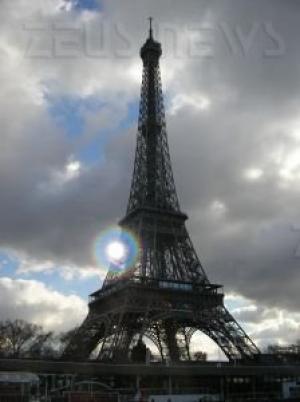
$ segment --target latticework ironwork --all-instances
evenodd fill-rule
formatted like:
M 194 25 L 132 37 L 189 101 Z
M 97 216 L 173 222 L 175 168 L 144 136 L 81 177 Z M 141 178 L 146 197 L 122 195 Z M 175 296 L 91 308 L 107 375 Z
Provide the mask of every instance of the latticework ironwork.
M 251 358 L 260 353 L 258 349 L 224 306 L 222 287 L 209 282 L 193 246 L 185 226 L 187 216 L 181 212 L 175 187 L 168 146 L 159 63 L 159 59 L 162 53 L 160 44 L 153 39 L 151 26 L 149 36 L 140 53 L 143 63 L 143 75 L 134 170 L 126 216 L 119 224 L 124 231 L 131 230 L 140 240 L 140 251 L 138 260 L 121 276 L 109 271 L 102 288 L 91 295 L 88 315 L 63 354 L 64 359 L 86 359 L 98 345 L 98 359 L 117 361 L 130 359 L 130 350 L 139 338 L 148 337 L 157 347 L 162 359 L 170 359 L 174 361 L 191 359 L 190 343 L 193 332 L 200 330 L 216 342 L 229 359 L 244 358 Z
M 161 45 L 150 37 L 141 50 L 141 56 L 143 60 L 143 74 L 139 115 L 136 152 L 133 177 L 127 211 L 129 213 L 139 208 L 148 206 L 166 210 L 179 212 L 179 204 L 174 181 L 171 165 L 168 144 L 166 129 L 166 124 L 162 90 L 160 71 L 158 60 L 161 54 Z

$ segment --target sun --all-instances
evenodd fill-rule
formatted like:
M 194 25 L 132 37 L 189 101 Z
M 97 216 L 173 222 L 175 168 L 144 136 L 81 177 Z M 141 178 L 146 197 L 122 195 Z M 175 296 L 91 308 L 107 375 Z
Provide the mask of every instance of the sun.
M 106 253 L 109 260 L 114 261 L 119 261 L 123 260 L 126 254 L 126 250 L 124 245 L 122 242 L 118 241 L 114 241 L 110 243 L 109 243 L 106 248 Z

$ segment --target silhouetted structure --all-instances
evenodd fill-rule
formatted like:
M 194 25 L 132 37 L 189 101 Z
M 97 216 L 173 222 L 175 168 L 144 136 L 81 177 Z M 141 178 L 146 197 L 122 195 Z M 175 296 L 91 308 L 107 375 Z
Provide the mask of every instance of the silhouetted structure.
M 210 283 L 197 256 L 185 226 L 187 215 L 181 212 L 175 187 L 169 153 L 159 65 L 159 59 L 162 53 L 161 44 L 154 40 L 150 21 L 149 36 L 140 52 L 143 63 L 143 73 L 134 170 L 126 216 L 120 223 L 122 230 L 133 232 L 140 240 L 141 247 L 138 260 L 121 276 L 109 271 L 101 289 L 91 295 L 88 315 L 64 352 L 63 359 L 87 359 L 96 346 L 100 345 L 99 360 L 126 361 L 136 342 L 144 337 L 150 338 L 157 347 L 162 359 L 179 360 L 190 360 L 190 340 L 195 330 L 200 330 L 216 342 L 229 359 L 251 358 L 260 353 L 258 349 L 224 306 L 223 299 L 222 286 Z
M 270 345 L 267 350 L 268 354 L 272 356 L 274 361 L 275 360 L 280 361 L 286 363 L 298 363 L 299 365 L 300 359 L 300 343 L 295 343 L 297 344 L 292 344 L 284 346 L 280 345 Z

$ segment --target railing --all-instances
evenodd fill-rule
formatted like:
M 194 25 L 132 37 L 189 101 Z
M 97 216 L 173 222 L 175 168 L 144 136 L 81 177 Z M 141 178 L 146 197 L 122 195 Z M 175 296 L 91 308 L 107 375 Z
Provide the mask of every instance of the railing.
M 179 281 L 173 280 L 152 278 L 136 275 L 129 278 L 125 277 L 124 278 L 120 277 L 110 286 L 106 288 L 100 290 L 89 297 L 89 303 L 92 303 L 100 299 L 125 287 L 129 284 L 135 285 L 143 287 L 144 286 L 152 288 L 182 290 L 182 291 L 191 292 L 195 290 L 202 293 L 203 295 L 207 294 L 208 295 L 214 294 L 223 295 L 223 288 L 221 285 L 213 284 L 205 284 Z
M 19 394 L 9 394 L 1 393 L 0 396 L 0 402 L 30 402 L 30 397 L 25 395 Z
M 69 392 L 64 395 L 65 397 L 65 401 L 70 402 L 119 402 L 119 398 L 118 394 L 114 393 L 108 393 L 88 392 Z

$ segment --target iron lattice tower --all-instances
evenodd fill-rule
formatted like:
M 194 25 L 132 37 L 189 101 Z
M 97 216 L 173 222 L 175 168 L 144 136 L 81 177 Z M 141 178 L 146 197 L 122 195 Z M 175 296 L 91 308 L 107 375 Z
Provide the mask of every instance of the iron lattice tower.
M 150 21 L 149 37 L 139 52 L 143 62 L 143 73 L 134 170 L 126 215 L 120 223 L 122 230 L 133 232 L 140 240 L 141 246 L 139 258 L 125 274 L 117 276 L 111 272 L 108 273 L 101 289 L 90 295 L 89 312 L 85 320 L 63 353 L 63 359 L 87 359 L 95 348 L 99 347 L 98 359 L 103 360 L 120 361 L 129 359 L 131 349 L 138 339 L 148 337 L 157 347 L 162 358 L 174 361 L 191 359 L 190 348 L 190 340 L 195 331 L 200 330 L 216 342 L 230 360 L 240 358 L 252 358 L 259 353 L 259 350 L 224 306 L 223 299 L 222 286 L 210 283 L 198 258 L 185 226 L 187 215 L 181 212 L 175 187 L 168 146 L 159 63 L 162 52 L 160 43 L 154 40 Z

